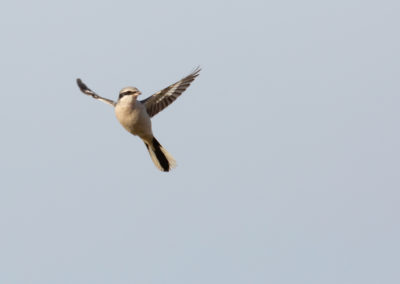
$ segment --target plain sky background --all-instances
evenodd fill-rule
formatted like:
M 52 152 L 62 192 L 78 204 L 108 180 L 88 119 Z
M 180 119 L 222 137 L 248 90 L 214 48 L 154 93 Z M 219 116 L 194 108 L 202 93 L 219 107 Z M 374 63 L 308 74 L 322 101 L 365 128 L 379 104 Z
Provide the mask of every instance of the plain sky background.
M 0 152 L 0 284 L 162 283 L 294 283 L 400 283 L 399 170 L 400 70 L 399 1 L 254 1 L 72 1 L 2 1 L 0 8 L 1 145 Z M 142 142 L 125 131 L 118 123 L 111 107 L 81 94 L 74 81 L 79 77 L 101 95 L 115 100 L 121 87 L 132 85 L 138 87 L 145 97 L 184 77 L 199 64 L 203 69 L 199 77 L 177 101 L 153 119 L 153 130 L 157 138 L 177 160 L 179 166 L 170 173 L 159 172 L 153 164 Z

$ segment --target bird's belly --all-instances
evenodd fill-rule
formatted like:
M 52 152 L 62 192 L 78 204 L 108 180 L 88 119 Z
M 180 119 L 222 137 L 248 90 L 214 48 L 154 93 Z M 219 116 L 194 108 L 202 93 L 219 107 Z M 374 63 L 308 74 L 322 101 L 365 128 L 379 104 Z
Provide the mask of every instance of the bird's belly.
M 117 118 L 123 127 L 129 132 L 134 135 L 136 135 L 142 138 L 152 137 L 151 122 L 150 118 L 147 113 L 143 112 L 143 110 L 139 109 L 128 109 L 124 110 L 120 109 L 116 110 L 116 114 Z

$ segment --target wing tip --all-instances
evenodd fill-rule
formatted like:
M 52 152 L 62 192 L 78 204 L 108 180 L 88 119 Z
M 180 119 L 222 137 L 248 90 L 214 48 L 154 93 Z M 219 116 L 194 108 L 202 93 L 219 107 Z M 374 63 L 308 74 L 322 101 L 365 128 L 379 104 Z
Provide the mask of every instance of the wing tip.
M 84 84 L 80 78 L 77 78 L 76 80 L 77 84 L 81 91 L 84 91 L 88 89 L 86 85 Z
M 86 94 L 91 95 L 95 95 L 93 91 L 84 83 L 83 82 L 79 77 L 78 79 L 76 79 L 77 84 L 81 91 Z
M 202 69 L 201 69 L 200 65 L 195 68 L 194 69 L 191 73 L 191 74 L 193 77 L 197 77 Z

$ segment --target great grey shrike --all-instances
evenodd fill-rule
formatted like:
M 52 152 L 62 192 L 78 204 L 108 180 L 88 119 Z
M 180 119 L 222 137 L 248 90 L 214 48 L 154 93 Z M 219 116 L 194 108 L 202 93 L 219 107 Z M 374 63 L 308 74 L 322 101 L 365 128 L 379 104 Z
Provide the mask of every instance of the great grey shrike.
M 80 89 L 83 93 L 108 104 L 114 107 L 115 113 L 118 120 L 125 129 L 132 134 L 140 137 L 143 141 L 150 154 L 152 160 L 157 168 L 162 171 L 167 172 L 176 166 L 175 160 L 161 145 L 154 136 L 152 132 L 151 118 L 161 111 L 177 99 L 189 86 L 199 74 L 201 68 L 196 68 L 193 72 L 184 78 L 143 100 L 136 100 L 141 93 L 136 87 L 124 87 L 119 93 L 119 97 L 117 102 L 104 98 L 100 96 L 90 89 L 78 78 L 77 83 Z

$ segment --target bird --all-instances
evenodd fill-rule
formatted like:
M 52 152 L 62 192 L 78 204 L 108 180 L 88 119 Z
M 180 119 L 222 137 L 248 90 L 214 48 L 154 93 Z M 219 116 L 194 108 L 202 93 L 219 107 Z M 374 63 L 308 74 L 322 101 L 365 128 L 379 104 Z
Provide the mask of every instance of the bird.
M 79 77 L 76 81 L 79 88 L 85 94 L 114 107 L 114 111 L 117 119 L 124 129 L 130 133 L 141 138 L 145 145 L 155 166 L 160 170 L 164 172 L 168 172 L 172 169 L 176 167 L 176 161 L 158 141 L 153 135 L 151 118 L 163 110 L 178 98 L 190 85 L 199 74 L 201 70 L 199 66 L 188 75 L 182 79 L 157 92 L 143 100 L 137 99 L 141 92 L 135 87 L 130 86 L 122 89 L 119 93 L 118 100 L 114 101 L 100 96 L 89 88 Z

